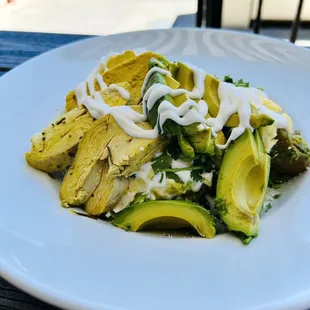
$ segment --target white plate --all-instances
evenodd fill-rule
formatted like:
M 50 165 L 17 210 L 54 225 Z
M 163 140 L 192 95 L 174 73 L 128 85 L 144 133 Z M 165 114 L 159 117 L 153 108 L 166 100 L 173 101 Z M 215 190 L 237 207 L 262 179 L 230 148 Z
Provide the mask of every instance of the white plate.
M 101 56 L 109 52 L 141 47 L 160 52 L 172 60 L 185 60 L 203 68 L 208 72 L 221 76 L 228 74 L 263 87 L 269 96 L 281 104 L 292 117 L 296 128 L 302 129 L 305 139 L 310 142 L 310 54 L 307 50 L 276 40 L 233 32 L 188 30 L 184 29 L 138 32 L 91 39 L 72 44 L 40 56 L 11 71 L 0 79 L 1 124 L 1 144 L 0 161 L 2 165 L 0 184 L 2 200 L 0 222 L 0 270 L 3 277 L 22 289 L 50 303 L 69 309 L 140 310 L 205 310 L 304 309 L 310 306 L 310 181 L 308 172 L 301 176 L 287 190 L 267 216 L 262 219 L 260 236 L 248 246 L 243 246 L 241 242 L 228 236 L 219 236 L 211 240 L 199 238 L 172 238 L 125 232 L 106 223 L 74 215 L 59 206 L 58 187 L 47 175 L 29 168 L 24 161 L 24 153 L 30 148 L 29 138 L 57 116 L 63 108 L 65 94 L 86 77 Z

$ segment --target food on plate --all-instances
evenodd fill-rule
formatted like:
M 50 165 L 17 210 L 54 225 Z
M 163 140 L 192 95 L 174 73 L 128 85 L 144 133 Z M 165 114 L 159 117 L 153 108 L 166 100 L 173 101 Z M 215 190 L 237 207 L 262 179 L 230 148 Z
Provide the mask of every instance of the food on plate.
M 124 229 L 134 231 L 143 230 L 143 226 L 151 223 L 153 229 L 165 229 L 165 224 L 167 229 L 175 228 L 173 229 L 188 227 L 188 223 L 202 236 L 208 238 L 213 238 L 216 232 L 213 217 L 207 210 L 198 204 L 186 201 L 174 200 L 158 200 L 156 201 L 151 201 L 134 204 L 121 211 L 116 218 L 112 221 L 114 225 Z
M 25 155 L 27 163 L 37 169 L 50 173 L 62 172 L 64 176 L 60 188 L 60 198 L 62 206 L 83 208 L 87 214 L 109 221 L 116 226 L 130 231 L 151 230 L 174 230 L 190 228 L 202 237 L 212 238 L 217 234 L 225 232 L 233 234 L 247 244 L 258 235 L 261 215 L 270 209 L 270 200 L 281 194 L 269 194 L 275 191 L 274 187 L 307 170 L 310 164 L 310 151 L 299 130 L 294 132 L 291 117 L 259 87 L 255 87 L 242 80 L 234 81 L 229 75 L 220 79 L 191 64 L 179 61 L 173 62 L 156 52 L 128 50 L 118 54 L 114 53 L 102 58 L 86 79 L 66 95 L 64 114 L 31 139 L 31 150 Z
M 264 200 L 268 184 L 270 168 L 270 156 L 266 153 L 259 133 L 255 130 L 254 134 L 248 129 L 226 150 L 219 172 L 216 191 L 216 198 L 215 203 L 221 217 L 231 231 L 240 231 L 249 236 L 255 236 L 258 234 L 259 222 L 259 216 Z
M 47 172 L 53 172 L 63 170 L 72 164 L 76 151 L 77 147 L 83 136 L 93 125 L 93 119 L 86 109 L 82 107 L 76 108 L 62 115 L 40 133 L 34 136 L 31 140 L 32 144 L 32 148 L 30 152 L 26 153 L 26 160 L 29 165 L 37 169 Z

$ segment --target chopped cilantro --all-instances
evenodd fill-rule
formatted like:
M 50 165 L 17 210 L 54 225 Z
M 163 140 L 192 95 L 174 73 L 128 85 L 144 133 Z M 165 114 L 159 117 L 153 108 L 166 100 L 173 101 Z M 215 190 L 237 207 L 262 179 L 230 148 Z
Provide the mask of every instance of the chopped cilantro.
M 238 87 L 244 87 L 249 88 L 249 82 L 244 82 L 243 79 L 239 79 L 238 82 L 235 82 L 234 85 Z
M 236 82 L 234 82 L 232 78 L 228 75 L 224 76 L 224 82 L 233 84 L 237 87 L 244 87 L 249 88 L 250 86 L 249 82 L 244 82 L 243 79 L 240 79 Z
M 264 91 L 264 88 L 262 87 L 255 87 L 259 90 Z
M 172 158 L 168 153 L 163 153 L 163 154 L 156 158 L 152 164 L 152 167 L 155 174 L 160 171 L 163 171 L 167 169 L 171 168 Z
M 162 171 L 160 181 L 159 181 L 161 184 L 164 178 L 164 173 Z
M 215 168 L 214 163 L 211 156 L 208 154 L 197 154 L 193 162 L 193 168 L 191 172 L 191 177 L 192 177 L 194 181 L 199 181 L 203 180 L 201 174 L 205 172 L 210 172 Z
M 224 82 L 228 83 L 232 83 L 233 85 L 233 80 L 229 75 L 225 75 L 227 76 L 224 76 Z
M 170 156 L 175 160 L 177 160 L 180 156 L 182 153 L 180 146 L 179 146 L 177 138 L 173 137 L 167 148 L 167 151 Z
M 203 180 L 202 175 L 201 177 L 202 170 L 192 170 L 190 176 L 191 174 L 191 178 L 195 181 L 198 182 Z
M 199 166 L 193 166 L 191 167 L 175 168 L 173 168 L 169 169 L 171 168 L 164 170 L 167 172 L 178 172 L 182 171 L 195 170 L 201 170 L 201 167 Z
M 214 167 L 214 163 L 211 156 L 208 154 L 197 154 L 195 158 L 193 164 L 194 167 L 199 166 L 202 168 L 203 172 L 210 172 L 212 171 Z
M 213 170 L 214 166 L 213 160 L 209 154 L 198 154 L 194 160 L 194 165 L 192 166 L 180 168 L 172 168 L 172 164 L 173 156 L 168 153 L 163 153 L 152 162 L 152 168 L 155 175 L 159 172 L 165 172 L 168 179 L 173 179 L 177 182 L 182 183 L 176 172 L 183 171 L 190 171 L 192 179 L 195 181 L 200 181 L 203 179 L 201 175 L 204 172 L 210 172 Z M 163 180 L 163 173 L 160 179 L 160 184 Z
M 179 176 L 175 173 L 173 172 L 166 172 L 166 176 L 168 179 L 172 179 L 176 182 L 179 183 L 183 183 Z
M 281 196 L 281 194 L 277 194 L 272 197 L 275 199 L 279 199 Z
M 215 200 L 215 207 L 217 211 L 221 217 L 227 214 L 228 212 L 227 204 L 226 200 L 222 198 L 216 197 Z
M 264 206 L 263 210 L 264 208 L 264 213 L 268 212 L 272 207 L 273 206 L 269 203 L 265 206 Z

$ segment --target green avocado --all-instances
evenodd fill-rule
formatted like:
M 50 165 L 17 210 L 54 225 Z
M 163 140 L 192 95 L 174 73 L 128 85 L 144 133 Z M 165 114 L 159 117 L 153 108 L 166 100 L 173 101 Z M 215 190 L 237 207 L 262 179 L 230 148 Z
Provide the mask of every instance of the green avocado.
M 128 207 L 116 214 L 112 222 L 116 226 L 125 230 L 136 231 L 148 229 L 174 229 L 192 226 L 202 237 L 213 238 L 216 232 L 213 218 L 208 211 L 199 205 L 188 201 L 166 200 L 159 200 L 155 201 L 150 201 L 137 204 Z
M 193 124 L 186 126 L 182 127 L 182 132 L 184 135 L 189 141 L 193 147 L 196 153 L 207 153 L 212 155 L 214 152 L 214 144 L 212 138 L 212 133 L 211 128 L 206 128 L 202 130 L 199 130 L 199 123 L 193 123 Z
M 185 64 L 181 62 L 178 62 L 177 65 L 178 65 L 178 69 L 176 75 L 176 80 L 180 83 L 180 87 L 189 91 L 192 91 L 194 86 L 194 78 L 193 71 L 190 67 Z
M 230 230 L 242 232 L 246 235 L 254 237 L 258 235 L 260 210 L 263 204 L 268 183 L 270 168 L 270 157 L 265 151 L 262 140 L 257 131 L 253 133 L 247 128 L 244 133 L 234 143 L 230 144 L 225 153 L 221 165 L 217 184 L 216 201 L 216 207 L 223 220 Z
M 212 76 L 207 74 L 205 81 L 205 88 L 206 90 L 203 99 L 208 103 L 209 109 L 209 113 L 212 117 L 216 117 L 219 111 L 220 101 L 218 95 L 218 88 L 220 80 Z M 251 106 L 252 112 L 250 120 L 250 123 L 253 128 L 257 128 L 270 125 L 274 123 L 274 120 L 269 116 L 265 114 L 261 114 L 253 105 Z M 239 124 L 239 117 L 237 113 L 234 113 L 228 120 L 225 126 L 228 127 L 237 127 Z
M 177 138 L 178 139 L 178 143 L 180 147 L 182 152 L 186 157 L 190 159 L 194 159 L 195 155 L 195 151 L 193 147 L 187 138 L 186 139 L 182 133 L 180 133 Z
M 173 78 L 176 79 L 178 70 L 179 70 L 179 67 L 177 63 L 175 62 L 171 63 L 170 63 L 168 67 L 168 68 L 171 73 Z

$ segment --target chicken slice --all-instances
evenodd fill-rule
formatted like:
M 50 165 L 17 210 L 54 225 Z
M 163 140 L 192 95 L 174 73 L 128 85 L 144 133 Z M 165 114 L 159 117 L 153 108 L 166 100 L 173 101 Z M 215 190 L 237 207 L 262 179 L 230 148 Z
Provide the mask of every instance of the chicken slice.
M 103 168 L 101 177 L 100 182 L 98 186 L 87 202 L 85 206 L 85 211 L 92 215 L 97 215 L 108 212 L 121 198 L 123 194 L 127 188 L 128 184 L 128 180 L 123 177 L 118 177 L 111 179 L 107 179 L 107 174 L 109 167 L 108 161 L 105 161 Z
M 53 172 L 62 170 L 70 166 L 74 158 L 77 146 L 85 133 L 91 128 L 94 123 L 93 119 L 85 108 L 71 110 L 70 112 L 64 114 L 59 118 L 48 126 L 44 131 L 34 136 L 31 140 L 32 144 L 31 151 L 26 153 L 25 156 L 27 163 L 34 168 L 47 172 Z
M 111 140 L 121 129 L 116 123 L 111 115 L 106 115 L 96 121 L 94 125 L 84 136 L 79 145 L 74 162 L 65 176 L 60 189 L 60 198 L 64 206 L 69 205 L 80 205 L 86 202 L 99 184 L 102 173 L 104 162 L 108 154 L 105 150 L 108 144 Z

